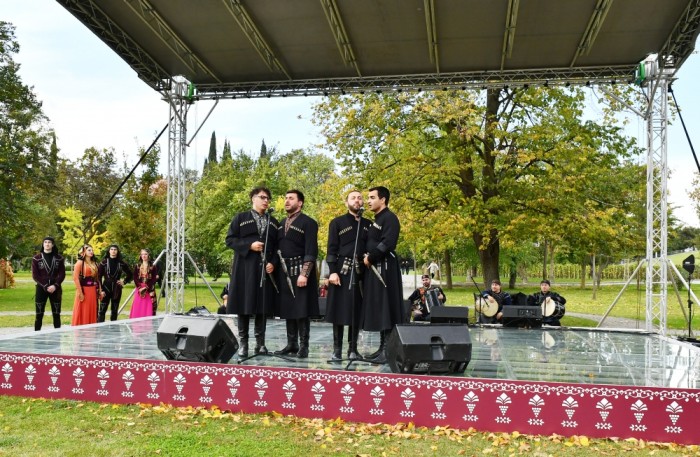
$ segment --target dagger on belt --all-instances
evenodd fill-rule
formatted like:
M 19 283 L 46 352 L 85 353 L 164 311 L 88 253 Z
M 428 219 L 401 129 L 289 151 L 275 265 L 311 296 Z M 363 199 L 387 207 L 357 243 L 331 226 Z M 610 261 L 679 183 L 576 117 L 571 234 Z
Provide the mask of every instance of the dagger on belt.
M 295 295 L 293 286 L 286 263 L 282 255 L 281 250 L 278 250 L 277 252 L 280 259 L 281 266 L 286 278 L 286 280 L 293 298 L 295 298 Z
M 277 294 L 279 294 L 279 290 L 275 280 L 271 273 L 267 273 L 267 272 L 263 270 L 265 275 L 268 277 L 271 283 Z M 261 257 L 263 265 L 264 267 L 266 263 L 265 258 L 263 252 L 261 252 Z M 261 279 L 261 283 L 263 282 Z M 264 275 L 263 278 L 264 280 Z
M 385 282 L 380 273 L 374 264 L 370 263 L 369 264 L 370 268 L 380 281 L 386 289 L 387 286 Z

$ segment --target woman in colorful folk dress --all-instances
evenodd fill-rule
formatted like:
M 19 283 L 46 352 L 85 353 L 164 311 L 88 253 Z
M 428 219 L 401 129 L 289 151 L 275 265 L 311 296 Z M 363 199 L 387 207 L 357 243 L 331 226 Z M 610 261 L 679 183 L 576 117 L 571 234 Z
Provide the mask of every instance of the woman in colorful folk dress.
M 136 289 L 129 317 L 134 318 L 152 316 L 155 308 L 153 304 L 156 299 L 155 290 L 155 286 L 158 276 L 158 271 L 152 260 L 148 249 L 142 249 L 140 252 L 140 259 L 134 268 L 133 277 Z
M 71 325 L 73 326 L 97 323 L 98 298 L 100 297 L 100 287 L 98 279 L 98 267 L 95 261 L 93 248 L 89 245 L 85 244 L 78 253 L 79 260 L 76 262 L 73 273 L 73 279 L 76 286 L 76 294 L 74 302 Z

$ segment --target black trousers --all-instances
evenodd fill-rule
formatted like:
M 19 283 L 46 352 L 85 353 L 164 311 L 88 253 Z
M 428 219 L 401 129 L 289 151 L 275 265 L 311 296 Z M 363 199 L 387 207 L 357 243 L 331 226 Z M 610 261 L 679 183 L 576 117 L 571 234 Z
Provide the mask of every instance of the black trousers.
M 62 288 L 58 287 L 53 294 L 48 293 L 43 287 L 36 285 L 35 290 L 35 331 L 41 330 L 47 300 L 50 301 L 54 328 L 61 328 L 60 314 L 61 312 Z

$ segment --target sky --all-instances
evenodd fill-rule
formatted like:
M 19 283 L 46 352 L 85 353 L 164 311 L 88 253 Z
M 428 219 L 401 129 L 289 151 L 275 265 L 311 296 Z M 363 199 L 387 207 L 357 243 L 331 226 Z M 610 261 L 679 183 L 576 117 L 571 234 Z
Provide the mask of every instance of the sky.
M 139 79 L 134 71 L 98 38 L 54 0 L 2 0 L 0 20 L 12 23 L 21 49 L 14 59 L 21 64 L 20 75 L 25 84 L 32 86 L 57 136 L 57 141 L 62 155 L 72 160 L 78 158 L 87 147 L 114 148 L 119 162 L 125 160 L 130 166 L 136 162 L 139 147 L 148 147 L 167 122 L 168 106 L 156 92 Z M 319 129 L 312 124 L 314 96 L 241 100 L 223 100 L 216 107 L 187 151 L 187 167 L 201 169 L 209 150 L 211 132 L 215 130 L 219 151 L 227 138 L 234 151 L 242 149 L 252 154 L 259 153 L 261 141 L 283 153 L 299 148 L 309 148 L 322 143 Z M 668 164 L 672 174 L 668 182 L 670 206 L 675 207 L 673 215 L 685 225 L 700 227 L 700 222 L 687 193 L 698 170 L 679 120 L 675 119 L 668 129 Z M 678 79 L 672 86 L 694 146 L 700 151 L 700 91 L 695 88 L 694 82 L 700 75 L 700 58 L 695 52 L 677 73 Z M 189 113 L 188 141 L 200 126 L 214 102 L 203 101 L 194 104 Z M 645 122 L 633 118 L 628 131 L 637 136 L 641 145 L 645 144 Z M 160 142 L 162 151 L 167 151 L 167 134 Z M 164 155 L 160 164 L 164 167 L 168 159 Z

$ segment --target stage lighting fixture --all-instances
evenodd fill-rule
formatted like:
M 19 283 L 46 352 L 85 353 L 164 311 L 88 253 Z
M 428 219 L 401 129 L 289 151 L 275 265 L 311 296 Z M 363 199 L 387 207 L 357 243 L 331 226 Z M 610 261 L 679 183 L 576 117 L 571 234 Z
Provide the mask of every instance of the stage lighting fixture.
M 692 275 L 694 271 L 695 267 L 695 259 L 694 255 L 690 255 L 685 259 L 683 261 L 682 268 L 687 272 Z

